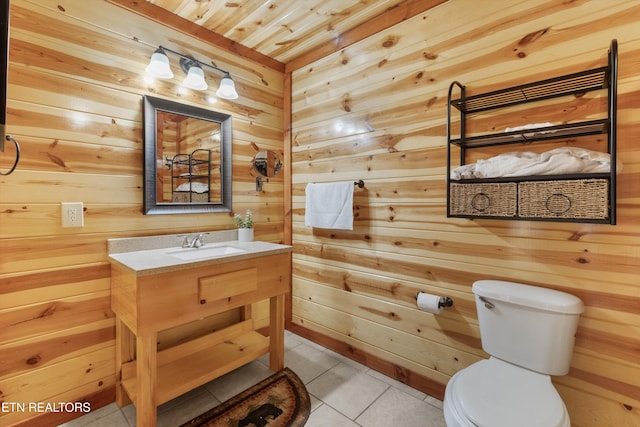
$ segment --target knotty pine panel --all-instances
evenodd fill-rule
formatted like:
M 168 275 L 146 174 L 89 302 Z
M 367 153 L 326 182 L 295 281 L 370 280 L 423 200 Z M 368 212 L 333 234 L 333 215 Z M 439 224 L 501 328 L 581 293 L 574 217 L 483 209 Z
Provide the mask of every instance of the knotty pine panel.
M 110 289 L 105 291 L 58 299 L 54 301 L 49 301 L 0 311 L 0 326 L 3 330 L 3 338 L 8 341 L 12 341 L 22 338 L 31 338 L 35 336 L 44 335 L 65 328 L 73 322 L 82 323 L 88 323 L 102 319 L 113 317 L 110 308 Z
M 254 211 L 257 239 L 282 243 L 284 232 L 284 178 L 274 177 L 258 193 L 248 165 L 257 152 L 268 148 L 283 155 L 283 72 L 239 56 L 105 2 L 69 2 L 17 0 L 11 1 L 11 30 L 8 93 L 7 132 L 17 138 L 22 148 L 20 165 L 12 175 L 0 178 L 0 244 L 3 250 L 0 265 L 0 318 L 3 326 L 0 335 L 0 351 L 3 362 L 0 383 L 4 401 L 66 401 L 95 400 L 96 405 L 106 404 L 104 396 L 111 396 L 115 382 L 115 329 L 109 301 L 110 279 L 106 240 L 114 238 L 234 228 L 232 214 L 166 215 L 142 215 L 143 149 L 142 96 L 148 94 L 233 115 L 233 195 L 235 212 Z M 171 81 L 158 81 L 150 86 L 144 82 L 144 67 L 159 44 L 210 61 L 231 72 L 241 98 L 208 104 L 202 91 L 178 95 L 179 83 L 183 76 L 177 67 L 177 58 L 170 58 L 177 76 Z M 61 228 L 60 205 L 64 201 L 83 201 L 85 210 L 84 228 Z M 39 414 L 17 413 L 2 414 L 1 425 L 19 422 Z M 206 325 L 214 329 L 228 320 L 216 319 Z M 212 88 L 222 77 L 207 73 Z M 173 334 L 169 341 L 179 341 L 185 337 Z M 265 316 L 260 313 L 259 323 L 266 326 Z
M 435 280 L 436 277 L 443 277 L 443 275 L 432 271 L 428 272 L 434 280 L 427 284 L 421 283 L 418 279 L 419 274 L 413 275 L 397 275 L 394 281 L 388 277 L 376 274 L 375 270 L 370 271 L 364 269 L 344 271 L 344 264 L 339 262 L 329 263 L 323 260 L 306 255 L 297 255 L 295 273 L 296 277 L 302 280 L 308 280 L 317 282 L 321 285 L 358 294 L 372 297 L 385 301 L 413 308 L 415 304 L 416 294 L 420 291 L 431 293 L 437 293 L 447 289 L 455 296 L 460 298 L 461 303 L 456 306 L 456 311 L 461 312 L 465 305 L 463 300 L 469 296 L 465 293 L 452 291 L 441 280 Z M 466 311 L 467 321 L 474 321 L 475 310 L 473 308 L 473 300 L 469 300 Z
M 5 257 L 4 262 L 33 260 L 37 264 L 39 260 L 54 259 L 75 253 L 85 255 L 84 259 L 94 261 L 106 261 L 105 236 L 100 234 L 87 236 L 75 229 L 63 228 L 59 225 L 61 221 L 61 204 L 35 205 L 22 204 L 18 205 L 4 204 L 4 218 L 0 225 L 0 231 L 6 231 L 6 248 L 18 251 Z M 211 218 L 204 215 L 195 216 L 193 220 L 187 223 L 180 222 L 176 225 L 176 217 L 161 215 L 153 216 L 148 219 L 141 214 L 140 204 L 118 205 L 84 204 L 85 224 L 84 231 L 99 233 L 106 228 L 110 228 L 110 236 L 126 237 L 128 232 L 132 235 L 153 234 L 164 234 L 161 229 L 175 227 L 180 232 L 229 229 L 233 227 L 233 219 L 231 215 L 225 215 L 218 225 L 212 225 Z M 282 208 L 278 200 L 268 205 L 259 204 L 255 196 L 255 181 L 248 184 L 236 202 L 245 209 L 250 208 L 256 218 L 260 218 L 254 227 L 257 236 L 283 229 L 282 223 L 283 217 Z M 93 240 L 93 243 L 83 242 L 83 246 L 88 245 L 100 256 L 96 258 L 90 253 L 83 253 L 81 248 L 67 248 L 72 239 L 65 243 L 57 242 L 51 234 L 71 239 L 79 237 Z M 39 243 L 49 248 L 59 248 L 61 252 L 48 253 L 39 247 L 28 249 Z M 14 270 L 8 264 L 0 266 L 0 271 L 9 272 Z M 263 189 L 267 201 L 276 197 Z M 19 242 L 20 237 L 32 237 L 31 242 Z M 131 220 L 126 222 L 121 219 L 129 216 Z M 235 208 L 239 212 L 244 212 L 243 208 Z M 283 238 L 274 236 L 278 242 Z
M 84 396 L 82 402 L 87 402 L 91 405 L 92 411 L 115 401 L 115 377 L 110 375 L 86 384 L 72 390 L 63 392 L 47 402 L 54 404 L 58 402 L 75 402 L 78 395 Z M 12 426 L 38 425 L 47 426 L 55 426 L 60 425 L 77 417 L 83 415 L 83 413 L 68 413 L 64 412 L 52 413 L 33 413 L 28 420 L 24 421 L 24 415 L 20 412 L 7 413 L 8 414 L 0 419 L 2 422 Z
M 297 299 L 293 307 L 293 314 L 298 317 L 312 319 L 325 327 L 333 330 L 344 336 L 348 336 L 358 341 L 366 342 L 376 347 L 384 349 L 397 356 L 420 364 L 424 359 L 424 354 L 430 355 L 431 363 L 426 367 L 441 374 L 451 375 L 464 366 L 482 359 L 482 356 L 475 356 L 462 350 L 454 350 L 445 345 L 388 327 L 379 322 L 369 320 L 346 312 L 310 302 L 304 299 Z
M 458 322 L 457 317 L 446 313 L 439 319 L 425 317 L 411 307 L 367 296 L 367 292 L 359 292 L 355 289 L 348 289 L 344 290 L 326 286 L 321 283 L 303 280 L 299 280 L 296 286 L 295 293 L 304 301 L 343 312 L 348 312 L 354 316 L 385 326 L 434 342 L 451 347 L 457 347 L 462 351 L 485 357 L 486 353 L 481 349 L 479 327 L 470 326 L 468 322 Z
M 504 262 L 504 258 L 524 270 L 528 263 L 548 265 L 550 271 L 561 269 L 566 270 L 572 276 L 587 280 L 594 271 L 601 271 L 611 267 L 620 278 L 610 277 L 612 281 L 616 280 L 623 284 L 629 282 L 635 275 L 637 267 L 633 253 L 633 245 L 597 245 L 580 242 L 555 242 L 552 248 L 544 240 L 536 240 L 524 237 L 504 239 L 497 236 L 487 236 L 480 242 L 475 237 L 460 233 L 456 235 L 421 230 L 376 228 L 375 234 L 366 239 L 350 241 L 349 249 L 362 250 L 372 250 L 376 253 L 392 254 L 397 250 L 402 251 L 403 260 L 413 256 L 447 260 L 455 258 L 463 262 L 474 262 L 480 252 L 484 259 L 493 259 L 490 264 Z M 335 229 L 330 236 L 316 235 L 314 241 L 307 242 L 301 241 L 301 245 L 309 245 L 309 251 L 313 251 L 313 245 L 321 244 L 323 254 L 328 254 L 335 244 L 336 251 L 344 246 L 340 239 L 348 239 L 350 234 Z
M 308 1 L 301 3 L 294 0 L 280 1 L 276 7 L 270 6 L 266 12 L 263 3 L 221 3 L 205 4 L 195 3 L 189 0 L 173 0 L 154 3 L 190 21 L 197 22 L 203 26 L 225 36 L 233 37 L 234 41 L 244 46 L 256 49 L 282 61 L 292 60 L 312 50 L 315 54 L 319 46 L 333 46 L 339 42 L 335 34 L 341 34 L 340 43 L 344 37 L 343 32 L 353 27 L 355 23 L 379 19 L 378 15 L 395 9 L 398 15 L 403 15 L 403 9 L 398 10 L 398 6 L 405 2 L 398 0 L 379 0 L 373 3 L 363 3 L 353 0 Z M 411 2 L 419 4 L 412 7 L 421 7 L 426 2 Z M 440 0 L 434 0 L 426 3 L 437 4 Z M 285 15 L 280 15 L 277 11 L 285 11 Z
M 430 254 L 406 254 L 394 257 L 393 253 L 361 249 L 354 246 L 343 246 L 324 244 L 312 244 L 299 241 L 294 250 L 294 259 L 302 257 L 310 261 L 336 264 L 382 276 L 378 281 L 383 282 L 384 278 L 390 281 L 389 286 L 396 281 L 413 281 L 439 287 L 432 292 L 443 294 L 456 284 L 456 279 L 466 276 L 474 281 L 486 277 L 503 280 L 515 280 L 545 287 L 551 287 L 575 293 L 583 299 L 591 303 L 593 308 L 619 309 L 621 317 L 626 313 L 636 314 L 635 320 L 638 320 L 636 309 L 640 301 L 633 293 L 634 287 L 627 282 L 632 275 L 610 273 L 615 276 L 607 280 L 608 287 L 606 293 L 601 290 L 602 278 L 593 277 L 594 273 L 577 269 L 551 265 L 547 266 L 544 262 L 526 261 L 521 262 L 509 260 L 507 253 L 504 257 L 505 261 L 495 260 L 485 257 L 434 256 Z M 470 284 L 464 283 L 454 289 L 467 290 Z M 573 283 L 577 280 L 582 286 L 578 289 L 574 289 Z M 589 315 L 591 307 L 587 307 L 585 316 Z M 636 342 L 636 337 L 629 337 L 630 342 Z M 471 267 L 473 272 L 467 272 Z
M 0 346 L 0 354 L 4 363 L 0 369 L 0 379 L 36 370 L 44 366 L 52 365 L 62 360 L 73 358 L 81 354 L 92 352 L 99 348 L 112 348 L 112 342 L 115 338 L 113 318 L 103 320 L 84 323 L 80 326 L 64 330 L 59 330 L 54 333 L 44 336 L 36 336 L 31 339 L 18 341 Z
M 581 381 L 570 381 L 574 378 L 570 376 L 557 379 L 554 383 L 565 403 L 569 403 L 574 410 L 570 413 L 572 425 L 581 426 L 627 426 L 631 427 L 637 424 L 638 414 L 637 406 L 629 404 L 622 404 L 618 402 L 627 400 L 632 393 L 613 394 L 611 390 L 620 389 L 619 385 L 614 382 L 609 382 L 598 388 L 591 387 L 593 380 Z M 635 390 L 636 396 L 638 390 Z
M 448 2 L 292 72 L 292 150 L 293 324 L 296 329 L 359 360 L 376 359 L 372 363 L 389 372 L 397 365 L 426 379 L 416 387 L 439 394 L 452 373 L 432 369 L 462 352 L 468 357 L 473 354 L 466 345 L 476 339 L 477 320 L 471 283 L 482 278 L 509 280 L 562 290 L 579 296 L 586 304 L 578 330 L 572 371 L 565 377 L 554 378 L 576 427 L 631 426 L 640 423 L 639 372 L 640 278 L 640 164 L 638 92 L 640 88 L 640 37 L 635 29 L 640 18 L 640 3 L 615 1 L 606 5 L 593 1 L 569 4 L 542 0 L 504 5 L 485 0 L 470 7 L 464 2 Z M 446 102 L 448 86 L 455 79 L 467 85 L 469 95 L 605 65 L 607 50 L 613 37 L 619 42 L 618 157 L 624 166 L 618 176 L 617 225 L 583 224 L 446 218 Z M 311 182 L 354 181 L 362 178 L 367 188 L 354 191 L 354 231 L 320 230 L 304 227 L 305 185 Z M 514 125 L 544 121 L 569 121 L 594 114 L 603 107 L 602 97 L 586 97 L 571 103 L 559 99 L 533 108 L 517 108 L 479 117 L 476 128 L 495 131 Z M 438 352 L 412 356 L 405 337 L 412 326 L 395 310 L 380 310 L 389 303 L 410 311 L 434 331 L 419 335 L 431 345 L 441 344 L 446 328 L 434 322 L 456 322 L 459 341 L 451 340 Z M 454 297 L 454 306 L 438 316 L 417 311 L 414 298 L 417 290 Z M 603 149 L 602 136 L 560 142 L 567 145 Z M 368 335 L 368 327 L 390 341 Z
M 96 387 L 102 387 L 115 383 L 115 362 L 112 347 L 106 347 L 43 367 L 18 376 L 0 379 L 4 398 L 6 402 L 50 402 L 55 395 L 51 395 L 52 384 L 59 384 L 60 394 L 90 384 Z M 12 413 L 4 412 L 0 418 L 3 425 L 8 425 L 11 419 L 29 414 Z M 82 376 L 77 372 L 82 367 Z M 104 381 L 105 377 L 109 381 Z
M 230 71 L 237 86 L 252 92 L 250 96 L 232 101 L 220 100 L 218 104 L 230 108 L 243 108 L 247 111 L 255 111 L 272 106 L 274 112 L 279 113 L 276 107 L 282 103 L 282 73 L 257 62 L 240 56 L 154 22 L 103 1 L 94 4 L 82 3 L 71 3 L 61 8 L 56 0 L 24 0 L 12 5 L 12 27 L 16 25 L 16 34 L 12 33 L 12 38 L 23 39 L 23 34 L 33 33 L 37 39 L 37 46 L 44 47 L 53 46 L 58 57 L 67 54 L 74 58 L 73 62 L 86 60 L 93 61 L 94 68 L 81 70 L 89 76 L 95 76 L 120 89 L 131 87 L 137 89 L 143 75 L 139 68 L 140 63 L 146 65 L 152 52 L 160 45 L 182 52 L 188 53 L 204 61 L 210 61 L 221 68 Z M 70 73 L 69 64 L 53 63 L 44 56 L 32 59 L 45 67 L 54 69 L 63 74 Z M 183 74 L 177 71 L 175 79 L 166 81 L 162 86 L 169 88 L 175 97 L 175 83 L 183 79 Z M 46 31 L 42 36 L 42 27 L 52 20 L 58 24 L 56 31 Z M 189 93 L 185 98 L 201 99 L 202 93 Z M 109 21 L 109 28 L 97 26 L 104 21 Z M 212 74 L 210 78 L 215 81 L 221 77 Z M 118 66 L 125 68 L 130 72 L 124 74 Z M 176 59 L 172 55 L 171 60 L 175 63 Z M 109 67 L 102 68 L 103 63 Z
M 562 377 L 554 378 L 556 384 L 574 386 L 577 384 L 582 384 L 581 389 L 591 392 L 595 394 L 602 393 L 609 398 L 614 399 L 624 399 L 625 395 L 637 395 L 639 390 L 637 386 L 628 385 L 627 377 L 640 374 L 637 369 L 627 364 L 622 364 L 614 360 L 609 360 L 596 357 L 589 353 L 586 356 L 582 353 L 576 353 L 574 364 L 576 366 L 571 369 L 571 375 Z M 603 375 L 600 370 L 601 367 L 605 367 L 606 375 Z M 616 385 L 610 388 L 610 384 Z M 597 370 L 592 369 L 597 366 Z
M 34 285 L 32 288 L 13 290 L 3 289 L 2 300 L 0 303 L 0 309 L 4 309 L 18 306 L 38 303 L 44 301 L 49 301 L 53 298 L 67 298 L 76 295 L 87 293 L 93 293 L 110 289 L 110 278 L 108 277 L 93 280 L 87 277 L 80 277 L 81 281 L 73 282 L 73 278 L 65 276 L 64 283 L 61 284 L 53 282 L 45 287 L 43 284 Z M 60 275 L 65 274 L 77 274 L 74 269 L 62 269 L 58 270 L 50 270 L 51 274 L 56 274 Z M 48 275 L 49 271 L 43 275 L 35 274 L 40 277 Z M 17 276 L 16 279 L 21 279 L 25 276 Z M 98 267 L 91 270 L 100 270 Z M 77 270 L 88 270 L 87 268 Z

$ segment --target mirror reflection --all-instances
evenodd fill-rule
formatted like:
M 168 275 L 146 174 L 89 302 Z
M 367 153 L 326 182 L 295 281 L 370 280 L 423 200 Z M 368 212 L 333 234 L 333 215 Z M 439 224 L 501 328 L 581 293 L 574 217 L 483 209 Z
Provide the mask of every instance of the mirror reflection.
M 279 156 L 275 152 L 266 150 L 258 153 L 256 155 L 252 161 L 251 168 L 252 175 L 256 174 L 256 191 L 262 191 L 263 184 L 269 181 L 269 177 L 277 176 L 282 166 Z M 266 180 L 262 178 L 266 176 Z
M 145 96 L 145 214 L 166 213 L 224 212 L 231 211 L 231 116 L 162 99 Z
M 271 177 L 276 176 L 279 172 L 282 166 L 279 156 L 274 152 L 265 150 L 257 153 L 253 160 L 252 165 L 254 171 L 258 174 L 265 177 Z
M 221 180 L 220 160 L 221 156 L 220 143 L 221 127 L 219 123 L 201 120 L 185 116 L 162 111 L 157 111 L 157 117 L 159 128 L 157 134 L 156 148 L 158 158 L 164 158 L 164 168 L 158 169 L 157 203 L 166 203 L 221 202 L 220 184 Z

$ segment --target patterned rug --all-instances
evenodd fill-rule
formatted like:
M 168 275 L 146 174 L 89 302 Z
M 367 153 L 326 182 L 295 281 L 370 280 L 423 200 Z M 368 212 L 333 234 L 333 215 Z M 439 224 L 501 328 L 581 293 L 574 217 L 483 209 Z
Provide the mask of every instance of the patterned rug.
M 304 425 L 310 413 L 310 403 L 308 393 L 304 385 L 294 372 L 287 368 L 282 370 L 232 398 L 182 425 L 182 427 L 299 427 Z

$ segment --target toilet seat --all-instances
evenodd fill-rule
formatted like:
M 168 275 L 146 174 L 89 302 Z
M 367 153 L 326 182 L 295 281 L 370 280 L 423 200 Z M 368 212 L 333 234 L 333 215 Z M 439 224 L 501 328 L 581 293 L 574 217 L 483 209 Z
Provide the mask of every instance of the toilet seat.
M 447 385 L 445 392 L 445 396 L 443 404 L 443 409 L 445 421 L 447 427 L 478 427 L 469 421 L 464 414 L 461 413 L 459 408 L 452 396 L 456 381 L 459 377 L 459 373 L 456 373 L 451 379 Z
M 457 373 L 448 384 L 446 392 L 448 411 L 459 426 L 470 427 L 561 427 L 570 426 L 569 418 L 564 404 L 548 376 L 515 366 L 492 357 L 488 360 L 480 361 Z

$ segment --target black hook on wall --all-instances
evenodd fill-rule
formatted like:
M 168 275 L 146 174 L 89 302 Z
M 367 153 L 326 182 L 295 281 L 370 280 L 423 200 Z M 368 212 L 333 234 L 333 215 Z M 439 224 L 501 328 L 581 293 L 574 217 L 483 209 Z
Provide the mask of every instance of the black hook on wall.
M 16 159 L 12 166 L 8 172 L 0 172 L 0 175 L 5 176 L 10 174 L 16 169 L 20 155 L 20 147 L 17 141 L 9 135 L 5 135 L 6 115 L 6 100 L 7 94 L 8 68 L 9 36 L 10 2 L 6 1 L 3 9 L 0 10 L 0 34 L 4 37 L 5 43 L 0 44 L 0 152 L 5 152 L 5 141 L 9 141 L 15 143 L 16 153 Z
M 9 135 L 6 135 L 6 140 L 9 141 L 13 142 L 15 144 L 16 152 L 16 157 L 14 162 L 12 166 L 9 170 L 8 172 L 0 172 L 0 175 L 5 176 L 10 175 L 16 168 L 18 164 L 20 156 L 20 147 L 18 143 L 14 138 Z M 3 138 L 0 144 L 0 152 L 5 152 L 5 147 L 4 140 Z

